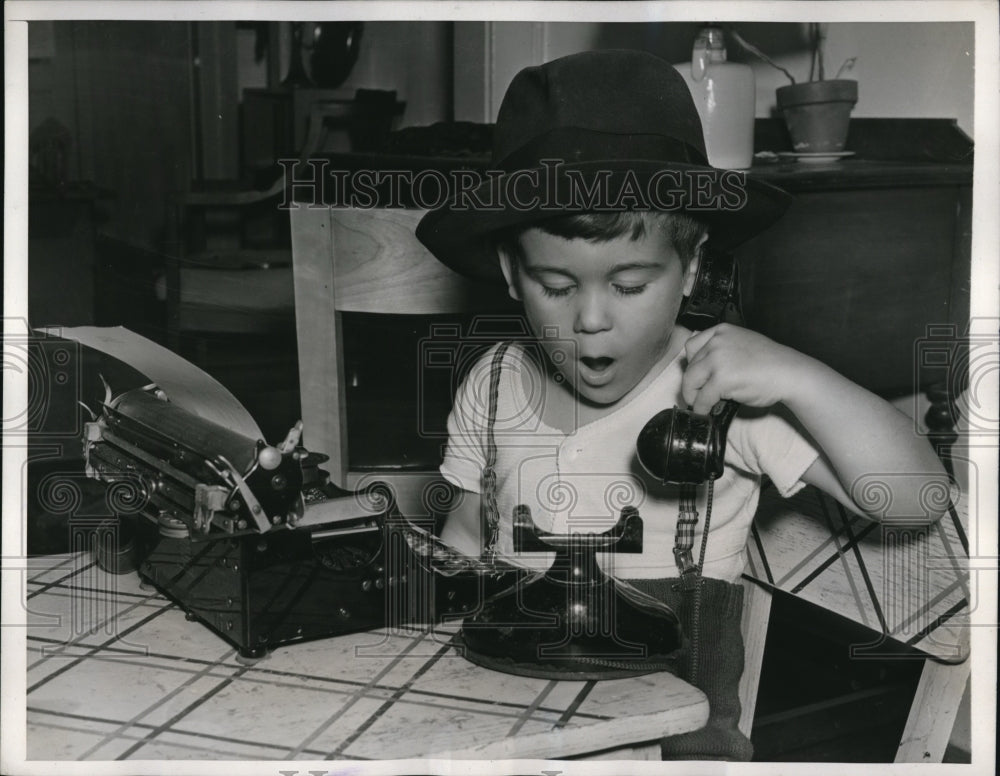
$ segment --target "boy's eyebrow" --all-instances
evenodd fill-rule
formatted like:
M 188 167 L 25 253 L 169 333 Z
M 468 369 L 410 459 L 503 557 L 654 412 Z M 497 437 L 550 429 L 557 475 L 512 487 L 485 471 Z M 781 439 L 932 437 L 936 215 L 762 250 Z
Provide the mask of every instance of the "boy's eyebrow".
M 533 276 L 545 273 L 552 273 L 561 275 L 571 278 L 576 277 L 569 270 L 561 267 L 555 267 L 544 265 L 539 266 L 525 266 L 524 271 L 528 274 Z
M 645 262 L 634 261 L 614 265 L 609 271 L 607 275 L 613 275 L 630 270 L 660 269 L 664 266 L 663 262 L 655 261 Z
M 635 270 L 660 269 L 664 266 L 662 262 L 655 261 L 649 262 L 634 261 L 614 265 L 608 270 L 607 275 L 612 276 L 625 271 Z M 547 273 L 559 274 L 571 278 L 575 278 L 574 274 L 568 269 L 561 267 L 555 267 L 544 265 L 538 266 L 529 266 L 524 268 L 526 273 L 532 275 Z

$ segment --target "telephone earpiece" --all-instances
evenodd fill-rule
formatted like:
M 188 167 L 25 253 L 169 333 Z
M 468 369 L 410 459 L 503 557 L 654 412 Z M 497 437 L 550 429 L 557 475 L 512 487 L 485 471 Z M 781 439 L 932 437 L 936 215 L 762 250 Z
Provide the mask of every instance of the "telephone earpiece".
M 641 429 L 636 446 L 638 459 L 649 474 L 662 482 L 678 484 L 698 484 L 719 478 L 723 473 L 727 431 L 739 407 L 735 401 L 725 400 L 717 403 L 708 415 L 699 415 L 689 410 L 667 409 L 658 413 Z M 737 264 L 731 254 L 718 252 L 707 241 L 702 247 L 700 261 L 691 294 L 685 299 L 676 322 L 692 330 L 702 330 L 722 321 L 743 325 L 739 295 Z
M 732 254 L 718 251 L 707 241 L 702 247 L 696 275 L 691 293 L 683 301 L 676 323 L 694 331 L 702 330 L 721 322 L 742 324 L 737 264 Z

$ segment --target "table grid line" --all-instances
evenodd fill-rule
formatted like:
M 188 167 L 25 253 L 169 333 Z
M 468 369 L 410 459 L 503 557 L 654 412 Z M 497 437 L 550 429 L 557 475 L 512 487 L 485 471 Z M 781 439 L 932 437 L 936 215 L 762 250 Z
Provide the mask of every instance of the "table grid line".
M 60 595 L 52 591 L 56 590 L 65 589 L 66 592 L 64 596 L 74 592 L 101 593 L 112 592 L 105 588 L 97 588 L 89 586 L 68 584 L 62 582 L 58 582 L 48 586 L 50 588 L 40 592 L 44 592 L 51 595 Z M 149 593 L 114 590 L 115 597 L 144 598 L 157 598 L 167 602 L 166 598 L 158 594 L 151 596 Z M 29 580 L 28 585 L 43 585 L 48 583 L 34 582 Z
M 284 745 L 267 744 L 231 737 L 218 736 L 180 729 L 172 729 L 164 733 L 184 737 L 204 738 L 218 742 L 269 750 L 273 750 L 273 756 L 267 759 L 278 761 L 288 759 L 281 755 L 287 750 Z M 37 721 L 35 724 L 48 728 L 67 730 L 77 732 L 93 734 L 94 732 L 86 729 Z M 197 751 L 203 751 L 215 755 L 228 754 L 220 750 L 217 746 L 184 744 L 185 748 Z M 116 740 L 139 741 L 143 739 L 143 735 L 139 732 L 131 733 L 127 730 L 117 736 Z M 305 750 L 303 754 L 319 757 L 324 753 L 317 750 Z M 154 726 L 144 723 L 138 723 L 132 727 L 152 729 Z M 243 754 L 228 753 L 235 759 L 241 758 L 250 759 L 247 755 Z M 163 744 L 172 745 L 170 741 L 161 740 Z M 79 718 L 89 720 L 93 718 L 81 716 Z M 58 712 L 50 712 L 46 711 L 43 713 L 58 714 Z M 79 756 L 76 760 L 83 760 Z
M 147 744 L 154 740 L 163 732 L 171 729 L 174 724 L 201 706 L 231 684 L 238 677 L 248 669 L 242 666 L 236 674 L 221 681 L 214 687 L 192 702 L 186 707 L 148 733 L 143 740 L 138 742 L 116 758 L 116 760 L 124 760 Z
M 507 733 L 508 738 L 516 735 L 523 726 L 532 718 L 535 713 L 541 706 L 542 701 L 549 695 L 556 686 L 556 682 L 550 679 L 543 688 L 535 697 L 525 710 L 519 715 L 517 720 Z
M 339 719 L 351 708 L 365 698 L 372 687 L 377 687 L 378 680 L 385 676 L 395 668 L 407 653 L 416 648 L 424 639 L 427 631 L 419 633 L 417 637 L 412 639 L 400 653 L 392 658 L 388 664 L 374 677 L 357 688 L 337 712 L 320 725 L 311 733 L 306 736 L 296 747 L 289 749 L 290 756 L 294 756 L 299 751 L 317 738 Z
M 238 679 L 242 682 L 339 695 L 370 689 L 382 693 L 390 693 L 398 688 L 394 685 L 380 684 L 274 669 L 262 669 L 258 664 Z M 477 710 L 476 713 L 503 716 L 516 716 L 538 712 L 545 714 L 557 714 L 562 710 L 554 707 L 505 701 L 486 701 L 455 694 L 412 687 L 408 693 L 427 700 L 400 701 L 424 705 L 455 708 L 462 708 L 433 701 L 457 701 L 473 704 L 481 703 L 486 708 Z M 146 657 L 167 661 L 178 661 L 205 666 L 209 671 L 202 676 L 222 679 L 229 675 L 210 673 L 216 668 L 225 670 L 235 668 L 218 661 L 180 657 L 164 653 L 149 653 Z M 202 673 L 200 669 L 188 669 L 183 666 L 151 662 L 145 665 L 151 669 L 195 675 Z M 277 681 L 256 675 L 262 673 L 298 680 L 302 683 Z M 109 657 L 103 659 L 111 663 L 121 663 L 125 665 L 136 665 L 132 659 Z M 578 712 L 577 717 L 593 719 L 607 719 L 606 715 Z M 315 687 L 308 683 L 319 683 L 335 686 Z M 494 711 L 497 707 L 510 708 L 509 712 Z M 220 661 L 234 654 L 231 649 Z M 335 685 L 348 685 L 341 688 Z
M 951 561 L 951 569 L 957 579 L 962 586 L 965 599 L 969 599 L 970 595 L 968 585 L 968 547 L 963 543 L 965 550 L 964 556 L 960 556 L 952 550 L 952 545 L 947 533 L 944 528 L 943 521 L 939 521 L 935 526 L 946 557 Z M 960 557 L 966 562 L 966 567 L 964 571 L 958 561 Z
M 565 727 L 575 715 L 580 706 L 596 685 L 596 680 L 587 680 L 583 687 L 579 690 L 573 700 L 553 726 L 554 728 Z
M 962 599 L 932 621 L 924 630 L 919 632 L 906 642 L 909 645 L 917 644 L 943 625 L 968 606 L 968 600 Z
M 169 610 L 168 606 L 148 615 L 131 626 L 121 633 L 116 634 L 102 644 L 90 650 L 91 654 L 74 658 L 69 663 L 43 678 L 26 690 L 27 696 L 56 677 L 66 672 L 107 645 L 136 630 Z M 123 613 L 127 612 L 136 606 L 135 604 L 124 611 Z
M 206 666 L 200 671 L 191 673 L 186 680 L 127 721 L 122 723 L 118 730 L 108 734 L 103 740 L 82 755 L 80 759 L 84 759 L 90 754 L 96 751 L 115 738 L 117 734 L 131 727 L 194 684 L 200 679 L 205 677 L 213 671 L 214 666 Z M 212 677 L 223 679 L 225 677 Z M 229 654 L 233 653 L 232 649 Z
M 259 746 L 263 748 L 273 749 L 283 754 L 287 751 L 287 746 L 283 744 L 260 743 L 259 740 L 250 740 L 232 736 L 223 736 L 196 730 L 189 730 L 181 728 L 174 728 L 167 732 L 174 734 L 195 737 L 247 746 Z M 42 714 L 71 719 L 93 721 L 111 725 L 121 724 L 122 720 L 111 719 L 106 717 L 98 717 L 48 709 L 40 709 L 28 706 L 27 711 L 34 714 Z M 132 727 L 143 729 L 153 730 L 157 726 L 147 722 L 136 722 Z M 302 752 L 319 757 L 325 753 L 321 750 L 307 749 Z M 129 737 L 126 733 L 121 737 Z
M 799 561 L 786 571 L 782 577 L 776 580 L 775 584 L 779 586 L 785 585 L 804 569 L 809 567 L 818 557 L 827 557 L 823 554 L 828 551 L 831 546 L 834 548 L 834 560 L 839 554 L 839 546 L 831 526 L 831 534 L 827 536 L 807 554 L 803 556 Z M 763 556 L 764 551 L 762 546 L 761 551 Z
M 444 654 L 452 648 L 448 645 L 443 645 L 435 656 L 425 662 L 413 673 L 411 677 L 398 688 L 389 699 L 377 709 L 333 750 L 330 754 L 333 758 L 342 753 L 392 707 L 396 700 L 406 694 L 410 685 L 432 668 Z
M 95 566 L 96 562 L 92 561 L 77 568 L 56 580 L 45 582 L 35 582 L 32 579 L 26 580 L 30 583 L 41 585 L 40 589 L 27 594 L 26 597 L 29 601 L 32 598 L 44 593 L 49 589 L 56 586 L 62 586 L 67 580 L 79 575 Z M 59 565 L 54 568 L 46 569 L 45 572 L 60 568 Z M 70 560 L 74 559 L 71 556 Z
M 835 503 L 838 514 L 850 539 L 849 547 L 854 557 L 880 626 L 883 633 L 888 632 L 888 626 L 882 606 L 874 587 L 864 559 L 861 554 L 859 545 L 860 541 L 877 528 L 879 524 L 875 523 L 863 529 L 859 534 L 855 535 L 849 522 L 847 512 L 841 504 Z M 853 575 L 847 576 L 854 590 Z M 845 559 L 845 573 L 848 572 Z M 859 599 L 858 604 L 860 608 L 862 604 Z

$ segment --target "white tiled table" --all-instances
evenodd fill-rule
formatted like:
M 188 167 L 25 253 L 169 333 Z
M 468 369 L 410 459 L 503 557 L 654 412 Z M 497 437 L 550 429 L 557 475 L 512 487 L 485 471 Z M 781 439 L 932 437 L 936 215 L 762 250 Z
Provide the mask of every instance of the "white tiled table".
M 234 649 L 154 591 L 140 589 L 137 575 L 111 576 L 98 569 L 87 554 L 31 558 L 28 575 L 27 758 L 61 760 L 147 760 L 170 759 L 243 760 L 401 759 L 435 757 L 463 759 L 565 758 L 569 757 L 658 758 L 658 738 L 702 727 L 709 711 L 703 693 L 667 673 L 602 682 L 542 680 L 513 676 L 480 668 L 459 657 L 448 643 L 451 632 L 410 630 L 365 632 L 283 647 L 251 667 L 236 663 Z

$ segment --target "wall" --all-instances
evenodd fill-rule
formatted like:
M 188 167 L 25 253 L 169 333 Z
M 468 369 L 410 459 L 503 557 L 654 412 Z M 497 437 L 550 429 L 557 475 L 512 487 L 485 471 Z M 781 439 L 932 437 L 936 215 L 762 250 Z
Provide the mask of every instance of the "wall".
M 827 78 L 832 77 L 840 64 L 850 57 L 857 57 L 855 65 L 845 76 L 859 81 L 859 99 L 852 115 L 859 117 L 911 117 L 955 118 L 962 129 L 972 138 L 973 132 L 973 106 L 974 25 L 969 23 L 846 23 L 829 25 L 826 53 Z M 754 63 L 757 86 L 757 116 L 768 116 L 774 106 L 774 89 L 789 83 L 784 75 L 761 63 Z M 808 79 L 809 57 L 805 49 L 779 54 L 776 60 L 800 80 Z M 806 35 L 802 25 L 793 25 L 804 44 Z M 766 38 L 754 44 L 766 49 Z M 738 29 L 749 28 L 762 25 L 741 25 Z
M 954 118 L 965 132 L 973 136 L 973 57 L 974 29 L 972 23 L 845 23 L 828 25 L 827 60 L 829 78 L 847 57 L 858 57 L 849 77 L 859 80 L 859 101 L 853 115 L 860 117 L 915 117 Z M 647 50 L 675 63 L 689 61 L 691 43 L 699 25 L 692 23 L 518 23 L 465 23 L 456 25 L 456 118 L 493 121 L 508 80 L 521 67 L 571 53 L 590 49 L 623 47 Z M 742 23 L 734 26 L 741 34 L 787 68 L 800 80 L 808 79 L 809 61 L 806 24 Z M 788 81 L 779 71 L 753 60 L 757 83 L 757 117 L 770 116 L 774 105 L 774 90 Z M 733 60 L 750 61 L 749 57 L 730 49 Z
M 51 116 L 68 128 L 72 139 L 69 168 L 69 179 L 90 181 L 110 192 L 108 204 L 109 221 L 101 228 L 128 241 L 151 245 L 160 238 L 169 205 L 168 194 L 189 186 L 192 172 L 192 143 L 189 44 L 189 24 L 181 22 L 64 21 L 55 23 L 52 55 L 29 63 L 29 123 L 33 129 Z

